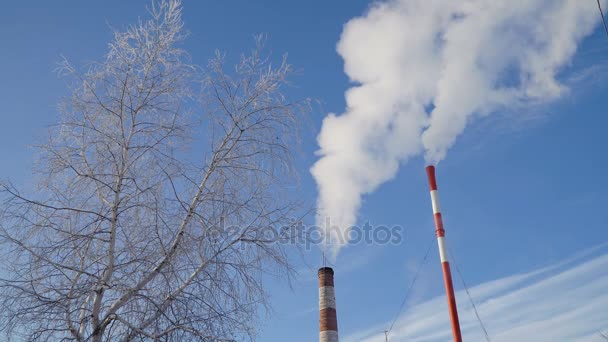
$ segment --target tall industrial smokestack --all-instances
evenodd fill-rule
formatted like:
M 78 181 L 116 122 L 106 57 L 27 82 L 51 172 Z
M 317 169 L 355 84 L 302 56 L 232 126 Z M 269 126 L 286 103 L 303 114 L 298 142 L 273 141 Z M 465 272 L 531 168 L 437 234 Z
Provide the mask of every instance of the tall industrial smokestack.
M 437 184 L 435 176 L 435 166 L 427 166 L 426 169 L 430 187 L 430 192 L 436 229 L 436 233 L 440 257 L 443 273 L 449 311 L 454 342 L 462 342 L 462 338 L 461 333 L 452 279 L 448 258 L 447 248 L 445 238 L 445 233 L 439 203 L 437 188 Z
M 319 286 L 319 323 L 320 327 L 319 340 L 321 342 L 338 342 L 337 316 L 336 311 L 336 304 L 334 286 L 334 272 L 332 268 L 328 267 L 323 267 L 318 270 Z

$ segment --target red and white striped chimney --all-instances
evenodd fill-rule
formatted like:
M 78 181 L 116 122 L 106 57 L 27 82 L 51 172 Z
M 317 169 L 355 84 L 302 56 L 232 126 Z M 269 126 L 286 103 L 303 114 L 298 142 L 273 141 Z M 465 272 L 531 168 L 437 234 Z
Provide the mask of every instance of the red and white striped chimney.
M 319 323 L 320 327 L 319 340 L 321 342 L 338 342 L 337 316 L 336 311 L 336 305 L 334 285 L 334 272 L 332 268 L 328 267 L 323 267 L 318 270 L 319 286 Z
M 442 267 L 447 298 L 453 337 L 453 342 L 462 342 L 461 332 L 460 327 L 452 279 L 448 257 L 447 248 L 445 238 L 445 234 L 439 202 L 437 190 L 437 185 L 434 166 L 427 166 L 426 169 L 430 187 L 430 192 L 435 223 L 439 251 Z

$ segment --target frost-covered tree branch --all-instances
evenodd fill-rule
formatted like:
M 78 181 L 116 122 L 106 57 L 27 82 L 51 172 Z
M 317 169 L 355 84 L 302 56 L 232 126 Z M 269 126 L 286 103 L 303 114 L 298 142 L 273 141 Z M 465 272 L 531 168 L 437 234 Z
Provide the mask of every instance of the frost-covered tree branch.
M 295 178 L 291 161 L 300 113 L 306 110 L 306 102 L 290 102 L 282 93 L 292 69 L 284 59 L 274 66 L 263 51 L 263 39 L 258 38 L 253 52 L 242 57 L 233 72 L 227 74 L 223 55 L 218 53 L 205 69 L 194 66 L 179 45 L 185 37 L 179 0 L 155 2 L 149 9 L 150 18 L 115 34 L 105 58 L 83 73 L 66 61 L 61 70 L 73 80 L 71 97 L 61 103 L 62 121 L 52 128 L 48 143 L 39 146 L 41 158 L 37 168 L 39 182 L 36 192 L 27 195 L 7 182 L 1 184 L 2 199 L 0 239 L 4 263 L 0 281 L 1 327 L 7 336 L 29 340 L 119 341 L 164 340 L 232 341 L 255 338 L 255 319 L 260 305 L 266 305 L 262 275 L 278 266 L 284 275 L 292 270 L 283 245 L 264 235 L 268 227 L 289 226 L 298 206 L 283 189 Z

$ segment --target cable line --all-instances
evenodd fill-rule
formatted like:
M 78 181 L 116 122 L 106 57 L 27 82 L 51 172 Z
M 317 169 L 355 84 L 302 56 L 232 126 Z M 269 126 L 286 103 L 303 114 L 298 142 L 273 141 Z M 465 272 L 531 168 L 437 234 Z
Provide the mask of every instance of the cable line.
M 433 234 L 433 238 L 429 244 L 423 259 L 418 266 L 418 268 L 415 273 L 412 281 L 406 291 L 405 296 L 400 306 L 399 310 L 393 320 L 391 324 L 389 330 L 385 331 L 385 335 L 386 341 L 388 341 L 388 337 L 394 326 L 394 325 L 401 314 L 403 310 L 407 300 L 416 281 L 423 266 L 428 258 L 431 248 L 435 240 L 435 236 Z
M 608 27 L 606 23 L 605 17 L 602 9 L 601 6 L 600 0 L 597 0 L 598 7 L 601 15 L 603 24 L 607 35 L 608 35 Z
M 491 342 L 489 335 L 485 326 L 479 314 L 476 306 L 469 291 L 468 287 L 460 270 L 457 263 L 453 253 L 451 251 L 448 246 L 448 253 L 449 251 L 451 257 L 454 262 L 454 266 L 461 280 L 463 286 L 468 297 L 470 304 L 471 304 L 477 319 L 484 333 L 487 342 Z

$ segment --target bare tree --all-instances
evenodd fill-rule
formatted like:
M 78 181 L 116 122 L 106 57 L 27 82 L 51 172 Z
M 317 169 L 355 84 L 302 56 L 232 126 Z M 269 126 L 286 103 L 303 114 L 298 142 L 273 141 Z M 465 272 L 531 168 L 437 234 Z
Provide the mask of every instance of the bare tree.
M 150 6 L 150 19 L 115 34 L 106 57 L 83 74 L 66 62 L 62 69 L 73 77 L 72 96 L 61 105 L 62 121 L 52 128 L 48 143 L 40 146 L 40 162 L 36 170 L 39 182 L 34 194 L 25 194 L 8 183 L 3 183 L 0 229 L 4 267 L 0 275 L 0 327 L 9 338 L 29 340 L 124 341 L 156 340 L 169 341 L 225 341 L 255 339 L 255 320 L 261 304 L 267 304 L 262 281 L 265 272 L 289 273 L 291 269 L 285 245 L 276 242 L 288 236 L 267 227 L 288 227 L 297 207 L 285 189 L 294 176 L 291 159 L 300 114 L 305 110 L 305 102 L 290 103 L 281 93 L 293 69 L 284 60 L 275 66 L 262 52 L 261 38 L 250 55 L 243 56 L 232 73 L 225 72 L 221 53 L 203 70 L 190 64 L 188 55 L 177 46 L 185 37 L 181 16 L 181 3 L 176 0 L 167 0 Z

